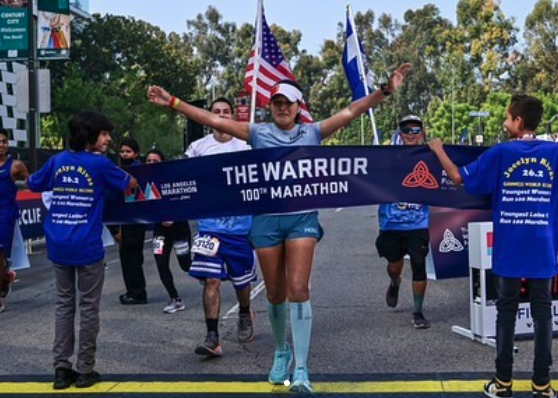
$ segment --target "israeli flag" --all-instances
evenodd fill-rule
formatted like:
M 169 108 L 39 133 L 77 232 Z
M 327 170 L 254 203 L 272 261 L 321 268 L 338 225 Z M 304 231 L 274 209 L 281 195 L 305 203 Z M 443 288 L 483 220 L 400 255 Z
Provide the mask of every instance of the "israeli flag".
M 348 13 L 347 14 L 347 29 L 345 46 L 343 54 L 342 63 L 353 94 L 353 101 L 360 99 L 366 95 L 365 82 L 367 83 L 368 93 L 373 93 L 371 75 L 366 73 L 366 60 L 364 50 L 362 44 L 358 38 Z M 362 59 L 363 70 L 361 68 L 361 63 L 358 59 Z

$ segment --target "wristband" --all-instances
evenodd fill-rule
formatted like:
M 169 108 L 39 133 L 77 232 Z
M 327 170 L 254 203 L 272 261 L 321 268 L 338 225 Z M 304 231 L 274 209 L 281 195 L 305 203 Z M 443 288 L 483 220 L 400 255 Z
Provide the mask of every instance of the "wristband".
M 171 96 L 169 101 L 169 105 L 168 106 L 172 109 L 176 109 L 179 105 L 181 102 L 182 101 L 174 96 Z
M 388 88 L 388 84 L 386 83 L 380 85 L 380 90 L 383 94 L 384 96 L 388 96 L 392 94 L 392 93 Z

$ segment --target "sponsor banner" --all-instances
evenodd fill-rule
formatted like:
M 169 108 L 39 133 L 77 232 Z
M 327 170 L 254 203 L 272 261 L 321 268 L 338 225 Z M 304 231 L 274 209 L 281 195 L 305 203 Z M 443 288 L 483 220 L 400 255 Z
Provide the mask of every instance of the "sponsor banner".
M 41 194 L 28 191 L 18 191 L 17 198 L 20 216 L 19 223 L 23 239 L 29 239 L 44 236 L 43 223 L 47 213 L 46 209 L 41 198 Z
M 468 223 L 473 222 L 492 221 L 492 211 L 488 210 L 466 210 L 456 211 L 450 208 L 430 207 L 430 223 L 429 227 L 430 239 L 430 250 L 427 260 L 428 279 L 445 279 L 469 276 L 469 242 Z
M 55 13 L 47 11 L 38 11 L 37 44 L 37 54 L 40 59 L 65 59 L 69 58 L 69 54 L 71 39 L 71 16 L 67 14 Z
M 263 149 L 130 167 L 128 171 L 139 180 L 139 188 L 122 196 L 113 194 L 107 200 L 105 218 L 106 223 L 153 223 L 168 220 L 181 220 L 253 214 L 291 212 L 312 209 L 357 206 L 401 201 L 464 209 L 489 209 L 491 204 L 490 197 L 468 195 L 462 187 L 455 187 L 446 174 L 434 154 L 426 146 L 354 147 L 313 146 L 303 147 Z M 446 146 L 447 152 L 457 165 L 465 165 L 477 158 L 486 148 L 478 147 Z

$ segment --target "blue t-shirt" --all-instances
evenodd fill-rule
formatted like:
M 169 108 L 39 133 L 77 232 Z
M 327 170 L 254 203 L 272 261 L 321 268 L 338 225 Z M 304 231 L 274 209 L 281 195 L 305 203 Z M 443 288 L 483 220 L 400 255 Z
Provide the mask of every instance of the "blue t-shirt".
M 247 143 L 254 149 L 280 147 L 304 146 L 321 145 L 321 129 L 319 123 L 297 124 L 290 130 L 285 131 L 280 129 L 273 123 L 262 123 L 258 124 L 250 124 L 250 135 Z
M 429 224 L 429 207 L 426 205 L 402 202 L 396 202 L 398 203 L 381 204 L 378 209 L 380 230 L 403 230 L 401 231 L 420 229 L 427 229 Z
M 0 222 L 10 223 L 19 217 L 18 208 L 16 198 L 18 189 L 12 178 L 11 172 L 13 160 L 11 156 L 9 156 L 4 164 L 0 168 Z
M 107 157 L 86 152 L 74 152 L 66 151 L 50 158 L 40 170 L 30 176 L 28 180 L 28 186 L 34 192 L 53 191 L 51 206 L 44 223 L 48 255 L 49 259 L 57 264 L 73 266 L 81 266 L 95 263 L 104 259 L 104 250 L 102 240 L 102 221 L 104 205 L 104 192 L 108 189 L 124 191 L 129 184 L 130 176 L 111 162 Z
M 488 194 L 492 195 L 493 221 L 493 255 L 492 268 L 494 273 L 500 276 L 514 278 L 550 278 L 557 274 L 558 185 L 554 182 L 555 174 L 558 170 L 558 144 L 550 142 L 534 140 L 519 140 L 497 145 L 491 148 L 472 163 L 459 169 L 467 192 L 474 194 Z

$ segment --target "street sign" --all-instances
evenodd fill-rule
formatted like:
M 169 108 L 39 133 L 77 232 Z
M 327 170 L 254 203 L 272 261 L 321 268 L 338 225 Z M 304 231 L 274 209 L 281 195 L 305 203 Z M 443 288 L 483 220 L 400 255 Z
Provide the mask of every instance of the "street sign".
M 486 117 L 490 116 L 490 112 L 486 111 L 472 111 L 474 112 L 469 112 L 469 116 L 474 117 Z
M 51 112 L 51 94 L 50 73 L 50 69 L 37 69 L 38 81 L 38 97 L 39 113 L 47 113 Z M 20 112 L 25 113 L 29 112 L 29 86 L 28 69 L 18 72 L 16 83 L 16 109 Z
M 29 55 L 28 46 L 28 11 L 26 8 L 0 7 L 0 59 L 5 60 L 27 59 Z
M 483 136 L 479 134 L 475 136 L 475 142 L 478 144 L 482 144 L 483 142 Z
M 48 11 L 53 13 L 62 14 L 69 14 L 69 0 L 38 0 L 38 10 L 43 11 Z

